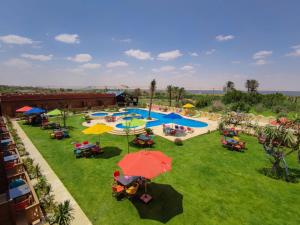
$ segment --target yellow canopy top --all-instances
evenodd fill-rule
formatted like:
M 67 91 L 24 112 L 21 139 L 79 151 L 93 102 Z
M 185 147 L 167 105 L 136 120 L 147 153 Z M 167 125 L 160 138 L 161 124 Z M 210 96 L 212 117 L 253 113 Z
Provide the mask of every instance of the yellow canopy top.
M 96 124 L 82 131 L 85 134 L 93 134 L 98 135 L 104 133 L 109 132 L 113 130 L 113 127 L 105 125 L 106 124 Z
M 189 103 L 188 103 L 184 105 L 183 108 L 194 108 L 195 106 Z

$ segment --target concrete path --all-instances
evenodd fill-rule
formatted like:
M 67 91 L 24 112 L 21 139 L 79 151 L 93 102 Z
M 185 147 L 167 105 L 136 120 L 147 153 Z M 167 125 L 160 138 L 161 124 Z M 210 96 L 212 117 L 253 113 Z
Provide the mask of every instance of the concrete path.
M 36 161 L 41 167 L 42 174 L 45 175 L 48 181 L 52 187 L 53 193 L 57 202 L 62 202 L 65 200 L 69 200 L 74 210 L 73 212 L 74 220 L 72 221 L 72 225 L 90 225 L 92 224 L 87 217 L 75 200 L 55 173 L 51 168 L 47 162 L 40 153 L 37 148 L 36 148 L 16 121 L 12 121 L 14 128 L 16 129 L 19 136 L 22 140 L 26 149 L 30 153 L 30 157 Z

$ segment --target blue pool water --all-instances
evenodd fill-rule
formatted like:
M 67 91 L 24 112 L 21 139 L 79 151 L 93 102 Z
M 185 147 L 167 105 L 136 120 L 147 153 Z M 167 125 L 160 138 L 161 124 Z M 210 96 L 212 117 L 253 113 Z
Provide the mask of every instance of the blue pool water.
M 120 123 L 116 125 L 116 128 L 124 129 L 125 128 L 135 128 L 138 126 L 126 126 L 121 123 Z
M 143 119 L 143 117 L 141 116 L 127 116 L 122 119 L 124 120 L 132 120 L 134 118 L 139 119 Z
M 112 116 L 122 116 L 128 114 L 127 112 L 116 112 L 118 113 L 113 113 Z
M 101 112 L 98 112 L 90 114 L 93 116 L 100 116 L 98 117 L 103 116 L 107 116 L 108 114 L 109 113 Z
M 198 121 L 191 119 L 184 118 L 178 119 L 173 120 L 164 118 L 165 114 L 155 112 L 151 112 L 151 114 L 150 114 L 152 119 L 156 119 L 154 121 L 150 121 L 146 123 L 146 128 L 160 125 L 164 124 L 173 123 L 183 126 L 199 128 L 208 126 L 208 124 L 204 122 Z M 135 113 L 141 115 L 142 117 L 147 118 L 148 116 L 148 110 L 131 108 L 126 111 L 129 113 Z

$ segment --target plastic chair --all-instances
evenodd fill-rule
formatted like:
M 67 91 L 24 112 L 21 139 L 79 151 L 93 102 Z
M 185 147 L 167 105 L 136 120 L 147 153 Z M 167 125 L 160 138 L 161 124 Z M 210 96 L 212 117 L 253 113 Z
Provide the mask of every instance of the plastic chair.
M 80 143 L 76 143 L 75 146 L 75 148 L 77 148 L 81 147 L 81 144 Z
M 84 141 L 83 144 L 84 145 L 86 145 L 90 143 L 88 141 Z
M 115 180 L 120 176 L 120 171 L 116 170 L 113 175 Z

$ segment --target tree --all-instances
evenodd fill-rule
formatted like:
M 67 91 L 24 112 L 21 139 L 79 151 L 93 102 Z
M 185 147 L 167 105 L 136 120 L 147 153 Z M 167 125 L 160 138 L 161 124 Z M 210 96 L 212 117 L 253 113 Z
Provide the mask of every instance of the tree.
M 70 202 L 69 200 L 63 201 L 65 202 L 59 204 L 55 210 L 54 217 L 54 219 L 52 223 L 50 224 L 66 225 L 70 225 L 72 220 L 74 219 L 73 215 L 72 215 L 74 210 L 70 204 Z
M 230 81 L 227 81 L 223 89 L 225 93 L 226 92 L 229 92 L 235 90 L 235 86 L 234 82 Z
M 150 100 L 149 109 L 148 116 L 148 120 L 151 120 L 151 112 L 153 99 L 156 88 L 156 81 L 157 80 L 153 79 L 150 84 L 150 90 L 149 88 L 150 94 Z
M 167 92 L 169 100 L 169 105 L 171 108 L 172 102 L 172 95 L 173 89 L 172 85 L 168 85 L 167 88 Z
M 247 89 L 248 93 L 256 93 L 259 86 L 259 82 L 257 80 L 251 79 L 253 80 L 247 80 L 245 84 L 245 86 Z
M 135 88 L 137 89 L 134 89 L 133 95 L 136 97 L 140 97 L 142 94 L 142 92 L 140 88 Z

